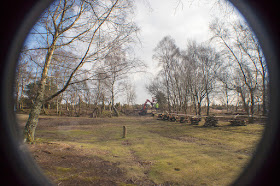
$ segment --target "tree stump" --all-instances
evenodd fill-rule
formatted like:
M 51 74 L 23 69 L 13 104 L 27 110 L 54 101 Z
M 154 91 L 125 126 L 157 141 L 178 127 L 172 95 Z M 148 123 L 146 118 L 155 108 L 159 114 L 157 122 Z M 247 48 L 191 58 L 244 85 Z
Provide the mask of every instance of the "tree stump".
M 121 138 L 126 138 L 127 133 L 127 129 L 126 126 L 123 126 L 123 137 Z

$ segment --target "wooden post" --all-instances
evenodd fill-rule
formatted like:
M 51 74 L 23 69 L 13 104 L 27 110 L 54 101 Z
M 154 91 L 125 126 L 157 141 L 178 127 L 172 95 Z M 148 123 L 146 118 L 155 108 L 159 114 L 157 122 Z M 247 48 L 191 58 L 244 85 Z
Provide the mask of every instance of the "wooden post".
M 127 131 L 126 126 L 123 126 L 123 138 L 126 138 Z

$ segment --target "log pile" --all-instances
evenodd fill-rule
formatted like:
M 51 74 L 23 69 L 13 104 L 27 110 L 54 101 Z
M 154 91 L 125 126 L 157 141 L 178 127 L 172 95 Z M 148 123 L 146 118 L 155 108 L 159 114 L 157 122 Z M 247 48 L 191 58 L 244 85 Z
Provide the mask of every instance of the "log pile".
M 177 122 L 184 123 L 189 121 L 189 117 L 185 114 L 169 113 L 160 113 L 162 114 L 158 114 L 157 119 L 158 120 L 168 121 L 173 122 Z
M 187 122 L 188 124 L 188 116 L 185 114 L 177 114 L 177 121 L 180 121 L 178 122 L 183 123 Z
M 158 116 L 157 120 L 162 120 L 163 118 L 163 114 L 158 114 Z
M 253 122 L 254 124 L 255 119 L 251 114 L 248 118 L 248 123 L 252 124 Z
M 245 120 L 239 117 L 238 116 L 237 114 L 235 117 L 234 117 L 230 120 L 229 121 L 231 126 L 245 126 Z
M 186 122 L 186 118 L 182 116 L 180 118 L 180 123 L 185 123 Z
M 169 119 L 169 121 L 174 122 L 176 121 L 176 117 L 174 116 L 170 116 Z
M 217 116 L 212 115 L 205 118 L 205 123 L 202 125 L 205 127 L 217 126 L 218 122 L 218 120 L 226 121 L 230 122 L 230 125 L 233 126 L 244 126 L 248 123 L 252 123 L 262 121 L 260 122 L 264 123 L 268 120 L 266 119 L 268 118 L 264 117 L 259 118 L 255 116 L 250 116 L 240 115 L 238 114 L 233 117 L 232 118 L 223 116 Z M 191 116 L 186 114 L 170 113 L 166 112 L 164 113 L 156 114 L 157 116 L 157 120 L 170 121 L 172 122 L 189 123 L 192 125 L 199 125 L 200 120 L 201 122 L 201 117 L 199 116 Z
M 213 115 L 212 116 L 208 116 L 205 118 L 205 122 L 203 126 L 206 127 L 216 127 L 218 123 L 218 119 Z
M 169 116 L 169 121 L 173 122 L 177 121 L 177 114 L 175 114 L 173 113 L 172 115 L 172 112 Z
M 191 119 L 190 120 L 192 125 L 198 125 L 201 120 L 201 118 L 199 117 L 191 117 Z
M 167 121 L 169 120 L 169 114 L 164 114 L 162 120 Z

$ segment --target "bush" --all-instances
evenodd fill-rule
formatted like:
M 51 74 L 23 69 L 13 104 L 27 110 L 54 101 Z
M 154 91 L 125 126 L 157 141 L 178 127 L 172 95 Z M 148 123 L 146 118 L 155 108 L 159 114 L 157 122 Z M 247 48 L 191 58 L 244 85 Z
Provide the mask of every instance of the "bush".
M 204 127 L 213 127 L 211 126 L 216 127 L 218 123 L 218 119 L 213 115 L 211 116 L 207 116 L 205 119 Z
M 110 117 L 112 117 L 112 112 L 108 110 L 106 110 L 102 111 L 102 113 L 100 115 L 101 118 Z

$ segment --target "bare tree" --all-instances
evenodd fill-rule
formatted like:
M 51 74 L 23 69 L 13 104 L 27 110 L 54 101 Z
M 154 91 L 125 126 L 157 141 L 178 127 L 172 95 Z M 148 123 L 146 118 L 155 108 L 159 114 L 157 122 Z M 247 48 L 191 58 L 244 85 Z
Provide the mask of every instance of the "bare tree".
M 132 83 L 131 81 L 127 80 L 125 82 L 124 80 L 123 87 L 124 85 L 125 98 L 127 105 L 131 105 L 135 104 L 136 98 L 136 92 L 135 87 Z
M 253 77 L 256 81 L 256 85 L 260 84 L 260 88 L 262 93 L 262 97 L 263 115 L 267 115 L 267 106 L 266 102 L 267 92 L 267 84 L 268 78 L 266 62 L 260 45 L 256 37 L 253 32 L 245 22 L 244 22 L 238 21 L 240 22 L 235 22 L 233 26 L 237 37 L 236 41 L 239 48 L 246 56 L 248 61 L 253 65 L 253 69 L 255 69 L 255 77 Z M 258 82 L 258 76 L 261 76 L 261 82 Z
M 112 48 L 112 50 L 110 54 L 105 57 L 105 64 L 104 68 L 107 76 L 108 77 L 106 81 L 108 89 L 110 90 L 111 96 L 111 108 L 115 113 L 118 117 L 118 112 L 116 108 L 115 107 L 115 98 L 117 94 L 124 91 L 123 86 L 120 86 L 122 81 L 124 81 L 127 77 L 128 73 L 135 73 L 142 69 L 145 65 L 140 61 L 134 58 L 130 59 L 127 54 L 127 50 L 121 45 L 119 45 L 114 48 Z
M 221 65 L 221 60 L 219 55 L 212 47 L 206 46 L 202 44 L 198 45 L 195 41 L 188 41 L 188 47 L 186 56 L 187 60 L 184 70 L 189 74 L 187 79 L 188 85 L 187 90 L 191 93 L 191 97 L 197 114 L 201 116 L 201 105 L 206 97 L 207 109 L 207 115 L 209 115 L 210 101 L 210 95 L 215 88 L 217 76 L 216 75 L 220 69 Z
M 162 68 L 161 74 L 163 75 L 164 79 L 164 83 L 166 88 L 166 92 L 169 112 L 171 112 L 171 105 L 172 97 L 171 93 L 174 88 L 172 73 L 173 68 L 172 67 L 175 62 L 175 56 L 179 55 L 179 50 L 175 43 L 174 39 L 173 39 L 169 36 L 165 36 L 158 44 L 156 48 L 154 50 L 155 54 L 153 56 L 154 59 L 158 60 L 159 64 Z M 173 102 L 175 102 L 176 98 L 174 98 Z M 175 96 L 173 93 L 173 97 Z
M 218 38 L 226 50 L 229 58 L 233 58 L 233 60 L 236 64 L 235 69 L 238 69 L 238 73 L 235 74 L 241 76 L 238 79 L 243 81 L 243 84 L 238 83 L 235 88 L 240 95 L 243 101 L 244 108 L 248 114 L 254 115 L 255 101 L 255 95 L 258 88 L 258 81 L 259 71 L 257 63 L 257 60 L 264 71 L 260 74 L 266 74 L 266 70 L 264 64 L 265 64 L 263 56 L 259 52 L 259 58 L 253 58 L 252 53 L 250 53 L 251 49 L 252 43 L 256 44 L 254 40 L 251 40 L 255 37 L 249 37 L 253 35 L 252 31 L 246 29 L 241 25 L 243 24 L 245 25 L 246 23 L 239 24 L 235 23 L 232 28 L 231 31 L 224 28 L 225 23 L 221 23 L 216 19 L 210 26 L 211 31 L 213 32 L 214 36 L 213 38 Z M 250 100 L 250 109 L 248 109 L 248 105 L 246 99 Z M 245 97 L 247 91 L 248 93 L 248 98 Z M 255 49 L 256 55 L 257 53 Z
M 163 84 L 166 89 L 167 100 L 169 107 L 169 112 L 172 109 L 177 112 L 182 111 L 183 107 L 185 113 L 189 100 L 189 96 L 193 102 L 196 114 L 201 115 L 201 105 L 204 99 L 207 98 L 207 113 L 209 116 L 210 99 L 210 95 L 216 84 L 216 74 L 220 67 L 221 66 L 220 57 L 216 51 L 212 48 L 201 44 L 199 45 L 194 41 L 189 41 L 187 50 L 183 52 L 175 45 L 175 41 L 169 36 L 165 36 L 159 43 L 155 50 L 154 58 L 158 60 L 162 70 L 159 75 L 163 79 Z M 148 86 L 150 93 L 156 87 L 152 84 Z
M 127 21 L 126 15 L 132 6 L 132 2 L 119 0 L 111 1 L 95 1 L 91 2 L 87 1 L 61 0 L 53 3 L 43 14 L 37 25 L 33 29 L 31 34 L 35 35 L 36 41 L 42 43 L 39 47 L 32 48 L 28 50 L 42 50 L 46 51 L 44 57 L 40 82 L 36 97 L 27 122 L 25 128 L 25 140 L 28 142 L 33 142 L 36 126 L 37 128 L 38 119 L 43 103 L 52 99 L 64 92 L 70 85 L 84 81 L 77 76 L 79 70 L 82 70 L 85 64 L 92 63 L 105 56 L 110 50 L 114 43 L 123 43 L 131 41 L 131 34 L 138 30 L 134 23 Z M 78 53 L 83 55 L 78 56 L 77 62 L 74 69 L 71 70 L 65 83 L 59 91 L 47 98 L 44 98 L 46 82 L 50 72 L 49 71 L 55 51 L 60 48 L 69 48 L 66 50 L 76 49 L 78 45 L 83 46 Z M 78 81 L 73 81 L 75 79 Z
M 202 46 L 200 59 L 202 63 L 201 62 L 202 68 L 201 66 L 204 76 L 204 84 L 206 93 L 207 107 L 207 115 L 209 115 L 210 101 L 210 95 L 215 88 L 217 81 L 216 82 L 217 78 L 216 74 L 222 69 L 220 69 L 222 65 L 220 56 L 215 50 L 215 49 L 208 47 L 204 47 Z
M 151 97 L 155 97 L 160 108 L 161 109 L 163 110 L 168 109 L 167 98 L 166 91 L 166 87 L 164 85 L 164 80 L 157 76 L 150 84 L 146 85 L 146 88 L 148 92 L 153 96 Z

